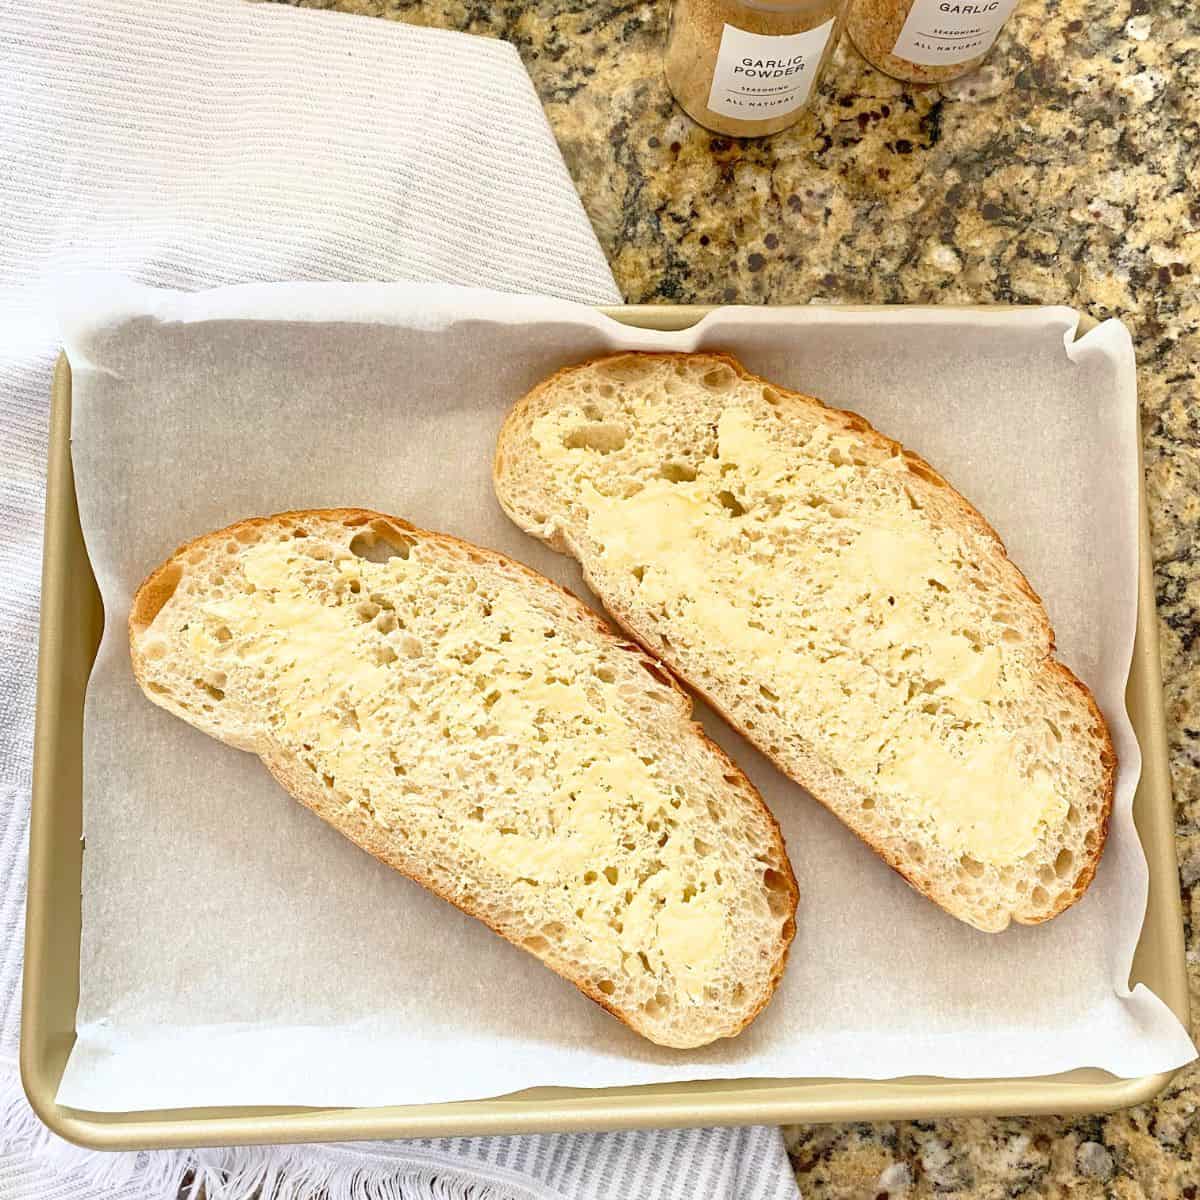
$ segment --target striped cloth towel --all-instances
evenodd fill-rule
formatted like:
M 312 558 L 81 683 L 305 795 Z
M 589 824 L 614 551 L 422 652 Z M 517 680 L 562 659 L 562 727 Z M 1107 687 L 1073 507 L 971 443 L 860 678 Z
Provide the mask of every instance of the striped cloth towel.
M 107 267 L 158 285 L 196 288 L 240 281 L 302 279 L 445 281 L 609 303 L 621 300 L 523 68 L 511 46 L 424 29 L 222 0 L 0 0 L 0 625 L 0 1014 L 0 1199 L 5 1200 L 127 1200 L 174 1197 L 185 1177 L 210 1200 L 474 1198 L 480 1200 L 580 1197 L 782 1199 L 797 1194 L 779 1132 L 762 1128 L 105 1155 L 78 1150 L 50 1136 L 25 1105 L 16 1069 L 47 389 L 56 349 L 50 281 L 61 268 Z

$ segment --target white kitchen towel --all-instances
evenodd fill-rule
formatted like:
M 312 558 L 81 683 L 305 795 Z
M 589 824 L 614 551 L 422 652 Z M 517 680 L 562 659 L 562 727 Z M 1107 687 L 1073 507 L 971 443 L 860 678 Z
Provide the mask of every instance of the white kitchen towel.
M 783 1200 L 797 1194 L 778 1130 L 747 1129 L 481 1139 L 116 1155 L 90 1154 L 51 1138 L 28 1109 L 16 1078 L 16 1061 L 48 385 L 56 348 L 51 281 L 81 268 L 111 268 L 154 284 L 198 288 L 239 281 L 304 279 L 445 281 L 612 304 L 621 300 L 516 52 L 508 44 L 358 18 L 217 0 L 0 0 L 0 662 L 0 1159 L 0 1200 L 169 1200 L 187 1175 L 209 1200 L 458 1197 L 503 1200 L 615 1196 Z

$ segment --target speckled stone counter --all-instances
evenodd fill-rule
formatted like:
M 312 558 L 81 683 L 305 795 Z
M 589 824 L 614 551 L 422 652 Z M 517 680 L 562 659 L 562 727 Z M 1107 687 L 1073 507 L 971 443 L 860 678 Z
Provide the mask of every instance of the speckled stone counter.
M 706 133 L 675 109 L 660 73 L 667 0 L 318 0 L 312 4 L 502 37 L 516 43 L 534 80 L 577 186 L 627 300 L 690 302 L 1059 302 L 1128 322 L 1137 344 L 1194 1013 L 1200 1015 L 1200 374 L 1200 9 L 1189 0 L 1025 0 L 987 63 L 977 74 L 938 88 L 908 88 L 872 71 L 844 41 L 811 112 L 794 129 L 763 142 L 738 142 Z M 1105 1118 L 981 1120 L 800 1128 L 788 1131 L 796 1172 L 806 1200 L 942 1197 L 1200 1198 L 1200 1069 L 1191 1068 L 1153 1104 Z

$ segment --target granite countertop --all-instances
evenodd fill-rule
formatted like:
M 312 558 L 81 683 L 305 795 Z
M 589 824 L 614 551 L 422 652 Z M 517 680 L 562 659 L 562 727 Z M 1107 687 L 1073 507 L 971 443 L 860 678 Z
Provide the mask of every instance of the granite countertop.
M 534 80 L 579 191 L 628 302 L 1057 302 L 1126 321 L 1136 337 L 1193 1010 L 1200 1018 L 1200 551 L 1200 14 L 1190 0 L 1024 0 L 983 69 L 942 87 L 908 88 L 870 69 L 844 39 L 812 110 L 790 131 L 760 142 L 733 141 L 700 130 L 674 106 L 660 73 L 667 0 L 299 0 L 305 3 L 501 37 L 516 43 Z M 1155 1102 L 1108 1117 L 943 1121 L 799 1128 L 788 1131 L 795 1169 L 806 1200 L 943 1197 L 1194 1198 L 1200 1196 L 1200 1067 L 1191 1067 Z

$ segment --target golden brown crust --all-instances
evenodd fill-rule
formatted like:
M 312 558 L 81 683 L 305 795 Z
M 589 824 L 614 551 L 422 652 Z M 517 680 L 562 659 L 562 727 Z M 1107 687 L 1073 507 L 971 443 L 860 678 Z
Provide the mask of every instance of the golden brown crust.
M 144 580 L 133 597 L 128 622 L 133 673 L 145 693 L 154 702 L 194 724 L 194 715 L 183 713 L 165 697 L 153 694 L 148 687 L 138 639 L 169 599 L 182 576 L 182 565 L 190 553 L 212 542 L 233 538 L 287 521 L 325 520 L 351 526 L 380 522 L 398 534 L 411 534 L 458 550 L 474 562 L 487 562 L 522 579 L 530 588 L 551 590 L 563 601 L 571 617 L 584 621 L 639 660 L 644 669 L 675 692 L 686 709 L 680 713 L 691 731 L 719 761 L 728 784 L 761 809 L 774 836 L 775 863 L 786 884 L 791 915 L 783 927 L 774 970 L 757 1006 L 741 1023 L 721 1037 L 735 1037 L 765 1008 L 782 976 L 794 934 L 799 890 L 778 821 L 747 776 L 691 717 L 692 699 L 676 678 L 638 644 L 618 638 L 603 619 L 566 588 L 509 557 L 447 534 L 422 530 L 397 517 L 360 507 L 288 511 L 261 518 L 248 518 L 183 543 Z M 585 979 L 572 975 L 552 951 L 539 953 L 515 941 L 492 921 L 482 907 L 454 897 L 408 856 L 401 856 L 378 828 L 359 810 L 331 804 L 324 790 L 315 787 L 311 773 L 293 768 L 273 744 L 244 745 L 207 727 L 204 731 L 234 747 L 256 753 L 273 776 L 293 797 L 374 857 L 476 919 L 565 978 L 591 1000 L 642 1036 L 650 1036 Z
M 1094 878 L 1108 835 L 1118 762 L 1107 725 L 1090 689 L 1063 663 L 1054 660 L 1046 665 L 1061 673 L 1068 685 L 1078 689 L 1087 703 L 1094 723 L 1093 727 L 1101 744 L 1101 760 L 1104 771 L 1104 798 L 1094 850 L 1077 875 L 1064 901 L 1042 917 L 1026 919 L 1018 915 L 1014 918 L 1021 924 L 1038 924 L 1057 916 L 1079 900 L 1084 894 Z
M 559 369 L 516 402 L 501 427 L 493 467 L 494 492 L 510 517 L 517 519 L 506 503 L 501 484 L 509 441 L 528 410 L 564 378 L 602 362 L 624 358 L 672 360 L 702 358 L 731 367 L 741 380 L 771 389 L 784 402 L 808 409 L 818 407 L 823 417 L 875 443 L 892 455 L 900 455 L 919 485 L 943 494 L 967 523 L 994 546 L 996 554 L 1010 571 L 1010 581 L 1035 606 L 1049 649 L 1044 666 L 1082 693 L 1089 707 L 1101 749 L 1104 793 L 1095 846 L 1061 901 L 1048 912 L 1031 917 L 1013 911 L 1012 918 L 1021 924 L 1039 924 L 1059 914 L 1082 897 L 1094 876 L 1106 841 L 1115 789 L 1117 757 L 1107 725 L 1089 688 L 1064 664 L 1054 659 L 1055 635 L 1042 600 L 1023 573 L 1009 557 L 1002 539 L 988 521 L 946 478 L 920 456 L 876 429 L 866 418 L 852 411 L 834 408 L 814 397 L 788 389 L 747 371 L 733 355 L 715 350 L 692 353 L 628 351 L 602 354 Z M 780 769 L 835 815 L 837 810 L 815 790 L 811 784 L 787 769 L 777 755 L 740 724 L 715 698 L 688 678 L 671 646 L 642 633 L 606 604 L 610 616 L 628 635 L 666 663 L 706 703 Z M 945 908 L 930 879 L 871 838 L 851 830 L 918 892 Z M 578 559 L 561 529 L 555 528 L 551 536 L 540 538 L 558 552 Z M 591 585 L 586 563 L 580 559 L 586 581 Z

